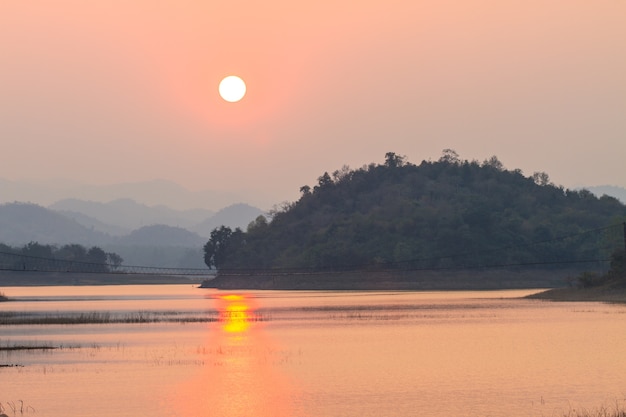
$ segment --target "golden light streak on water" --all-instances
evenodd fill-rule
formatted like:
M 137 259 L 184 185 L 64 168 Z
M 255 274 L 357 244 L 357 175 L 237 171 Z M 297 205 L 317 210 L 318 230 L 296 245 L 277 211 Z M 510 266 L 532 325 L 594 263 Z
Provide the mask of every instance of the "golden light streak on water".
M 280 346 L 272 340 L 262 327 L 262 323 L 256 320 L 254 298 L 239 294 L 230 294 L 213 297 L 218 313 L 218 321 L 209 325 L 209 331 L 205 345 L 209 353 L 205 365 L 194 377 L 181 384 L 176 394 L 176 402 L 182 406 L 174 415 L 203 417 L 214 416 L 237 417 L 292 417 L 303 416 L 294 411 L 292 402 L 297 396 L 296 384 L 284 374 L 276 364 L 281 351 Z

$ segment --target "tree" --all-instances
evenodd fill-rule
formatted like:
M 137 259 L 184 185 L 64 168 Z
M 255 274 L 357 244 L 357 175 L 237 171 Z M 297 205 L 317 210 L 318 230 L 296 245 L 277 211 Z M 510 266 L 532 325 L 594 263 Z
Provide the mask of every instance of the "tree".
M 501 161 L 497 158 L 498 157 L 494 155 L 487 159 L 483 162 L 483 167 L 491 167 L 499 171 L 503 171 L 504 170 L 504 166 Z
M 335 170 L 332 175 L 334 182 L 334 183 L 338 183 L 342 181 L 346 181 L 350 179 L 353 173 L 349 166 L 344 164 L 340 170 Z
M 247 228 L 247 232 L 250 233 L 262 233 L 267 230 L 268 226 L 268 222 L 266 217 L 263 215 L 259 215 L 256 219 L 248 224 Z
M 42 245 L 37 242 L 32 242 L 32 241 L 25 246 L 21 249 L 22 254 L 32 257 L 43 258 L 52 258 L 54 249 L 51 245 Z
M 626 252 L 622 249 L 614 252 L 611 257 L 609 275 L 610 278 L 619 280 L 626 281 Z
M 459 157 L 459 155 L 455 150 L 447 148 L 442 151 L 442 156 L 440 157 L 439 162 L 453 164 L 457 165 L 461 163 L 461 161 Z
M 108 262 L 112 265 L 113 269 L 115 269 L 119 268 L 122 264 L 124 260 L 121 256 L 115 253 L 110 252 L 106 254 L 107 256 Z
M 95 272 L 108 272 L 107 261 L 108 257 L 106 252 L 100 248 L 95 246 L 88 250 L 87 255 L 87 260 L 89 264 L 93 264 L 89 268 Z
M 13 248 L 7 245 L 0 244 L 0 264 L 23 270 L 28 270 L 72 272 L 109 272 L 109 261 L 116 269 L 124 260 L 116 253 L 106 253 L 100 248 L 95 246 L 88 250 L 80 244 L 67 244 L 59 248 L 49 245 L 42 245 L 36 242 L 31 242 L 21 248 Z
M 538 185 L 542 186 L 546 186 L 549 185 L 550 181 L 549 176 L 547 173 L 543 172 L 534 172 L 532 176 L 533 181 Z
M 85 261 L 87 257 L 87 250 L 82 245 L 76 244 L 67 244 L 62 247 L 57 251 L 56 256 L 60 259 L 68 261 Z
M 54 248 L 49 245 L 42 245 L 37 242 L 33 242 L 31 241 L 21 249 L 21 253 L 26 256 L 22 260 L 21 268 L 25 270 L 34 270 L 45 269 L 48 265 L 51 259 L 53 259 L 53 254 Z
M 385 155 L 385 165 L 389 168 L 396 168 L 404 166 L 405 164 L 406 157 L 404 156 L 397 155 L 396 153 L 392 152 L 387 152 Z
M 210 268 L 215 267 L 217 270 L 221 266 L 225 256 L 227 246 L 232 236 L 233 232 L 231 228 L 224 226 L 215 229 L 211 233 L 209 241 L 204 246 L 204 260 L 206 265 Z
M 55 254 L 57 258 L 63 261 L 62 266 L 65 271 L 79 271 L 84 270 L 84 266 L 80 264 L 83 262 L 88 262 L 87 249 L 83 246 L 79 244 L 68 244 L 61 247 Z
M 332 185 L 333 183 L 333 181 L 328 173 L 329 172 L 324 172 L 324 174 L 318 178 L 318 187 L 321 188 Z

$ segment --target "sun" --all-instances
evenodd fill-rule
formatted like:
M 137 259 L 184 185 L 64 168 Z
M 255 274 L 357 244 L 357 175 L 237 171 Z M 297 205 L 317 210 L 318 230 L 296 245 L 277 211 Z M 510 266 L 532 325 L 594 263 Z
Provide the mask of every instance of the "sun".
M 237 76 L 232 75 L 226 77 L 222 79 L 219 85 L 219 93 L 222 98 L 226 101 L 231 102 L 237 102 L 241 100 L 246 93 L 246 84 L 241 78 Z

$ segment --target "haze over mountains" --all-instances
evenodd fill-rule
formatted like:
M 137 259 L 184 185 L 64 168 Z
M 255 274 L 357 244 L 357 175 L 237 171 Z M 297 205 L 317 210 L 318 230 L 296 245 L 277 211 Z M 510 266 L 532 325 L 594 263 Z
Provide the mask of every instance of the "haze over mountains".
M 71 199 L 95 202 L 106 203 L 116 200 L 129 199 L 148 206 L 164 206 L 177 210 L 188 210 L 203 209 L 215 211 L 236 203 L 246 203 L 266 210 L 282 201 L 266 201 L 262 196 L 262 191 L 223 191 L 213 190 L 191 191 L 173 182 L 166 180 L 156 180 L 105 185 L 90 185 L 72 181 L 16 181 L 0 178 L 0 204 L 14 202 L 30 202 L 47 207 L 63 200 Z M 585 188 L 599 196 L 606 194 L 616 198 L 626 204 L 626 188 L 614 185 L 599 185 L 595 186 L 577 187 Z M 283 200 L 297 199 L 298 195 L 291 198 L 287 197 Z
M 163 205 L 153 206 L 138 203 L 133 200 L 125 198 L 111 201 L 106 203 L 73 199 L 63 199 L 47 207 L 66 215 L 87 227 L 113 235 L 124 235 L 135 229 L 145 226 L 159 224 L 181 227 L 194 231 L 194 226 L 215 215 L 214 211 L 205 209 L 183 210 L 177 210 Z
M 24 245 L 29 242 L 57 245 L 76 243 L 87 246 L 100 246 L 109 251 L 117 253 L 125 259 L 124 264 L 169 267 L 203 268 L 202 247 L 213 229 L 222 225 L 234 228 L 239 227 L 245 230 L 249 223 L 264 212 L 260 209 L 243 203 L 233 204 L 216 211 L 205 209 L 176 209 L 161 205 L 151 206 L 126 198 L 105 202 L 90 201 L 68 198 L 56 202 L 46 207 L 37 204 L 18 202 L 0 204 L 0 242 L 16 246 Z
M 600 186 L 584 187 L 599 197 L 603 195 L 608 195 L 613 197 L 619 200 L 624 204 L 626 204 L 626 188 L 621 187 L 617 186 L 613 186 L 603 185 L 605 186 Z
M 171 181 L 161 180 L 105 185 L 90 185 L 69 181 L 14 181 L 0 178 L 0 203 L 15 202 L 32 202 L 46 207 L 67 198 L 104 203 L 120 199 L 131 199 L 137 202 L 151 206 L 162 205 L 178 210 L 188 210 L 200 208 L 211 210 L 217 210 L 233 204 L 243 202 L 266 209 L 276 202 L 260 203 L 259 193 L 209 190 L 191 191 Z
M 34 239 L 42 243 L 65 243 L 98 244 L 124 240 L 139 230 L 162 226 L 186 231 L 206 240 L 213 228 L 223 225 L 245 229 L 250 222 L 263 213 L 260 209 L 242 203 L 229 206 L 215 213 L 208 210 L 175 210 L 162 206 L 146 206 L 130 200 L 116 200 L 109 203 L 88 202 L 80 200 L 68 199 L 54 204 L 47 208 L 31 203 L 7 203 L 0 206 L 0 241 L 11 243 L 26 243 Z M 149 239 L 142 243 L 151 243 Z

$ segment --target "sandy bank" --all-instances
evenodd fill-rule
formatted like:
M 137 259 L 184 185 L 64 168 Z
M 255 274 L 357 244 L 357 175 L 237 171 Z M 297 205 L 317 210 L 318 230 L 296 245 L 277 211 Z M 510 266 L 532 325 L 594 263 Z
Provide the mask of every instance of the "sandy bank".
M 560 288 L 552 289 L 528 296 L 527 298 L 557 301 L 593 301 L 615 303 L 622 303 L 626 304 L 626 287 L 599 287 L 595 288 L 587 288 L 583 289 L 571 288 Z

